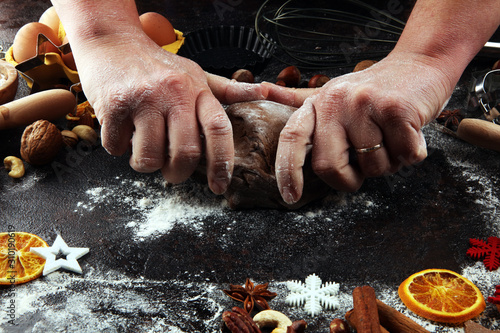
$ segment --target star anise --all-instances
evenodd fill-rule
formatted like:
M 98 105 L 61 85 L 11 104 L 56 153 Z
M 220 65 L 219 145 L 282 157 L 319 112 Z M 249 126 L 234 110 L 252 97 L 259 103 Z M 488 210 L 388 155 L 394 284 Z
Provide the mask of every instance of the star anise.
M 267 291 L 268 283 L 256 285 L 247 278 L 244 287 L 239 285 L 230 285 L 230 290 L 223 290 L 223 292 L 231 298 L 235 300 L 243 303 L 243 307 L 246 312 L 251 313 L 254 307 L 254 305 L 261 310 L 265 310 L 270 309 L 268 302 L 274 298 L 277 294 L 273 292 Z
M 463 118 L 463 116 L 461 113 L 460 109 L 456 109 L 454 110 L 443 110 L 441 113 L 436 119 L 440 122 L 444 122 L 444 126 L 449 128 L 452 129 L 456 130 L 460 122 Z

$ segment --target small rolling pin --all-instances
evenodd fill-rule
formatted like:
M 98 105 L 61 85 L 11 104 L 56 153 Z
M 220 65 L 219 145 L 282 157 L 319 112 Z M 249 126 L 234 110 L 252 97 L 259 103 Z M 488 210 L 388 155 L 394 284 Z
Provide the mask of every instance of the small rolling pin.
M 500 152 L 500 125 L 495 124 L 489 121 L 479 119 L 471 118 L 465 118 L 460 122 L 457 130 L 457 134 L 459 138 L 474 145 L 484 148 L 494 150 Z
M 0 106 L 0 130 L 28 125 L 38 120 L 42 119 L 51 121 L 60 118 L 73 111 L 76 106 L 76 98 L 70 91 L 62 89 L 52 89 L 33 94 L 13 101 Z

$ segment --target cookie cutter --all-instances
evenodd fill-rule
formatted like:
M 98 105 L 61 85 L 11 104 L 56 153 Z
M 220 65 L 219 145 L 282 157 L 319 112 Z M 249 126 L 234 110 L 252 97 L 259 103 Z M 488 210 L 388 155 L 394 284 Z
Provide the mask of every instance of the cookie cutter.
M 5 60 L 15 66 L 18 71 L 25 80 L 32 93 L 43 90 L 59 86 L 65 86 L 67 87 L 80 81 L 77 71 L 71 69 L 65 65 L 60 54 L 52 52 L 46 52 L 48 42 L 58 49 L 61 54 L 67 54 L 71 52 L 71 48 L 69 43 L 64 44 L 59 46 L 55 44 L 43 34 L 39 34 L 37 40 L 36 49 L 36 56 L 19 63 L 13 58 L 13 47 L 11 46 L 5 55 Z
M 474 108 L 480 108 L 487 120 L 500 125 L 500 69 L 496 69 L 481 73 L 473 80 L 469 102 L 470 105 Z

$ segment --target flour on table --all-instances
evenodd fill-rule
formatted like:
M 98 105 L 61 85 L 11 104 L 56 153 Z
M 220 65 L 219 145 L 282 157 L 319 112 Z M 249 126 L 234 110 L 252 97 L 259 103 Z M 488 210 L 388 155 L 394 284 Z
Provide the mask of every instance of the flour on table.
M 201 233 L 204 218 L 220 215 L 227 209 L 226 201 L 210 193 L 206 186 L 192 182 L 170 186 L 160 177 L 150 180 L 146 183 L 142 181 L 116 178 L 120 181 L 115 185 L 88 189 L 85 193 L 89 196 L 89 200 L 77 203 L 76 212 L 80 209 L 91 212 L 96 206 L 112 203 L 114 207 L 124 206 L 125 209 L 131 210 L 131 220 L 125 225 L 133 229 L 137 240 L 144 240 L 145 238 L 158 236 L 167 233 L 177 225 L 182 225 Z
M 191 331 L 186 325 L 199 308 L 204 308 L 209 315 L 199 320 L 198 326 L 217 327 L 223 310 L 221 303 L 224 299 L 222 292 L 211 283 L 192 283 L 175 280 L 163 281 L 153 281 L 127 277 L 119 273 L 111 271 L 104 274 L 91 270 L 83 277 L 65 272 L 56 272 L 26 284 L 15 286 L 16 300 L 16 327 L 19 332 L 115 332 L 128 331 L 133 327 L 133 331 L 182 333 Z M 168 296 L 168 289 L 183 289 L 183 294 L 173 297 Z M 0 332 L 8 332 L 13 330 L 8 324 L 0 322 Z

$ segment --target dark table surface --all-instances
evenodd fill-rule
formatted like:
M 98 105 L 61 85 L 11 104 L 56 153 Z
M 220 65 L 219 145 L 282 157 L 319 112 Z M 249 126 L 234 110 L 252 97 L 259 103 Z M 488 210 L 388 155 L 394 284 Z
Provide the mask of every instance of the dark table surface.
M 488 271 L 481 262 L 466 256 L 470 238 L 485 239 L 499 234 L 500 217 L 498 211 L 500 154 L 475 147 L 441 132 L 437 126 L 429 125 L 424 130 L 429 150 L 429 157 L 418 165 L 406 168 L 392 176 L 368 180 L 357 193 L 333 193 L 323 200 L 296 211 L 258 210 L 232 211 L 225 205 L 224 200 L 211 194 L 204 185 L 189 181 L 182 185 L 166 186 L 159 173 L 141 174 L 129 168 L 127 156 L 111 157 L 99 146 L 78 152 L 65 151 L 57 160 L 63 168 L 27 166 L 26 176 L 18 180 L 11 179 L 0 167 L 0 219 L 2 232 L 12 225 L 16 230 L 37 234 L 51 244 L 59 233 L 71 247 L 88 247 L 91 251 L 79 260 L 83 275 L 61 270 L 26 284 L 15 286 L 16 326 L 9 325 L 4 316 L 9 299 L 6 288 L 0 290 L 2 302 L 0 332 L 216 332 L 220 326 L 222 312 L 237 304 L 221 292 L 232 284 L 244 284 L 246 277 L 257 283 L 269 282 L 269 289 L 279 294 L 269 305 L 295 320 L 304 319 L 309 323 L 308 332 L 328 332 L 328 325 L 333 318 L 342 317 L 352 306 L 351 290 L 360 285 L 373 285 L 379 298 L 406 314 L 433 332 L 463 332 L 463 326 L 445 325 L 421 319 L 407 310 L 397 296 L 397 287 L 409 275 L 427 268 L 451 269 L 467 277 L 479 287 L 485 297 L 493 295 L 495 285 L 500 283 L 499 271 Z M 251 25 L 260 2 L 215 0 L 191 2 L 142 1 L 137 4 L 140 11 L 157 11 L 168 16 L 177 29 L 187 32 L 209 25 L 226 24 Z M 340 283 L 339 308 L 311 317 L 303 309 L 287 305 L 284 301 L 289 292 L 284 282 L 291 280 L 303 281 L 313 272 L 325 282 Z M 17 30 L 24 24 L 38 19 L 51 2 L 3 0 L 0 4 L 0 43 L 5 50 L 10 46 Z M 465 108 L 471 72 L 486 69 L 493 63 L 492 59 L 477 59 L 470 65 L 447 108 Z M 0 131 L 0 158 L 18 154 L 20 138 L 23 128 Z M 498 328 L 499 312 L 488 302 L 486 311 L 475 320 L 490 328 Z M 257 76 L 257 80 L 272 80 L 285 65 L 275 58 Z M 25 83 L 21 81 L 18 98 L 28 93 Z M 348 69 L 320 71 L 332 76 Z M 190 12 L 196 19 L 185 19 Z

